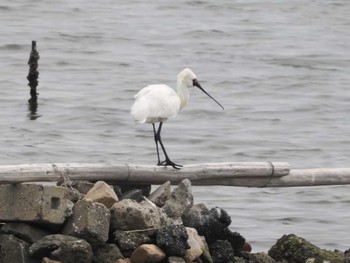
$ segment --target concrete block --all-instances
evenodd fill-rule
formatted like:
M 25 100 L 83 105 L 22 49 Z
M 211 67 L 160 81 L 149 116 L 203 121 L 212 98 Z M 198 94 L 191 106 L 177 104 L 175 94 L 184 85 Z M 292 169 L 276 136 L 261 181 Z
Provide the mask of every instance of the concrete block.
M 66 218 L 72 214 L 73 203 L 71 200 L 71 193 L 67 188 L 56 186 L 47 186 L 31 184 L 9 184 L 9 185 L 0 185 L 0 221 L 9 222 L 9 221 L 26 222 L 60 225 L 64 222 Z

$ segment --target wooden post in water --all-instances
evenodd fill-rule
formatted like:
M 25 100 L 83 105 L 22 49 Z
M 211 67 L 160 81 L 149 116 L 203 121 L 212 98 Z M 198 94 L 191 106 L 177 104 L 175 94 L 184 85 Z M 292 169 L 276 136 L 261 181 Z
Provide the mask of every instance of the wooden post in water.
M 38 52 L 36 49 L 36 41 L 32 41 L 32 46 L 30 55 L 28 63 L 29 67 L 29 72 L 27 78 L 28 82 L 29 80 L 28 86 L 30 86 L 30 93 L 31 97 L 28 101 L 29 105 L 29 117 L 32 121 L 38 117 L 36 113 L 37 111 L 38 104 L 37 100 L 39 95 L 37 92 L 38 80 L 39 72 L 37 71 L 38 67 L 38 61 L 40 57 Z

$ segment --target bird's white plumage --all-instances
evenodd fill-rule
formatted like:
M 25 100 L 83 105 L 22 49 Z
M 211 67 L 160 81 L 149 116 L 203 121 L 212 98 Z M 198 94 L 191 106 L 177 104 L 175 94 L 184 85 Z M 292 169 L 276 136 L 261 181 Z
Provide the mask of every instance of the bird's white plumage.
M 131 109 L 131 113 L 136 123 L 150 123 L 161 122 L 176 116 L 180 108 L 180 99 L 175 90 L 166 85 L 162 84 L 158 84 L 156 85 L 151 85 L 147 86 L 139 91 L 135 96 L 135 101 Z
M 149 85 L 139 91 L 134 97 L 135 101 L 131 108 L 131 113 L 136 123 L 151 123 L 162 122 L 170 118 L 174 118 L 181 108 L 185 106 L 189 97 L 189 89 L 192 85 L 195 78 L 195 74 L 190 69 L 186 68 L 177 75 L 177 93 L 175 90 L 164 84 Z

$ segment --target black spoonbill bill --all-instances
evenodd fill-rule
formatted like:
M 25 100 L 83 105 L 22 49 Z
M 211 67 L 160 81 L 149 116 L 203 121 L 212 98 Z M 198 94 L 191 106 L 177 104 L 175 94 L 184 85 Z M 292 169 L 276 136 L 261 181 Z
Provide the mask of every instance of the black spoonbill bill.
M 131 113 L 136 123 L 151 123 L 153 127 L 154 137 L 158 160 L 158 165 L 163 166 L 167 166 L 169 165 L 176 169 L 180 169 L 182 166 L 171 161 L 165 149 L 160 135 L 163 123 L 166 119 L 176 117 L 180 109 L 181 109 L 187 104 L 189 97 L 189 91 L 192 86 L 196 86 L 212 99 L 224 110 L 223 106 L 202 88 L 195 75 L 189 68 L 186 68 L 177 75 L 177 93 L 175 90 L 164 84 L 149 85 L 140 90 L 134 97 L 135 101 L 131 108 Z M 165 161 L 160 161 L 158 142 L 160 145 L 165 157 Z M 156 131 L 155 123 L 159 123 L 158 129 Z

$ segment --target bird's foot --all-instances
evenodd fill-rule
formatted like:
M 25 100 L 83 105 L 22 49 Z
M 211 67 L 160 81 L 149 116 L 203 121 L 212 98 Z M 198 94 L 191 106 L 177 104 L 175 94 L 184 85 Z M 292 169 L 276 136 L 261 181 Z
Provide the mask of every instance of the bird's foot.
M 178 170 L 182 169 L 180 168 L 184 166 L 177 164 L 173 162 L 169 159 L 164 160 L 166 161 L 160 162 L 159 161 L 158 166 L 168 166 L 168 165 L 173 167 L 174 169 Z

